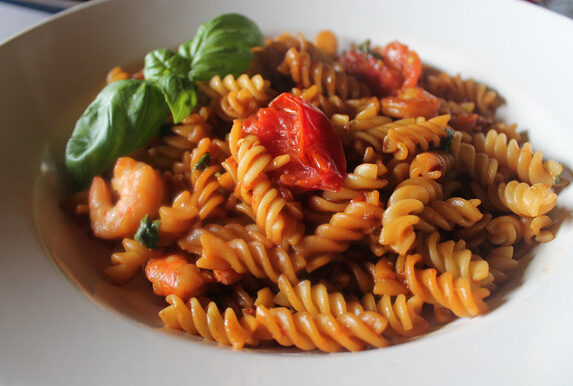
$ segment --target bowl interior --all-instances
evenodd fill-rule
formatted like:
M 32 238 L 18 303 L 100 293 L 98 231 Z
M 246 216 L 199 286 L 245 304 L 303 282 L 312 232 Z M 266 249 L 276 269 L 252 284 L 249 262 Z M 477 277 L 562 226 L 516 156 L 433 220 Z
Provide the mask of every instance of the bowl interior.
M 571 69 L 560 69 L 556 75 L 552 57 L 573 59 L 573 54 L 555 51 L 562 48 L 555 42 L 543 40 L 545 34 L 552 36 L 560 23 L 549 26 L 540 37 L 533 34 L 527 36 L 531 45 L 538 47 L 544 54 L 534 57 L 524 52 L 520 34 L 509 29 L 504 39 L 495 39 L 495 32 L 478 31 L 480 17 L 488 17 L 494 31 L 508 20 L 488 13 L 467 15 L 461 5 L 436 3 L 432 7 L 412 1 L 385 9 L 385 3 L 376 4 L 378 12 L 361 14 L 360 20 L 351 17 L 352 23 L 347 23 L 351 8 L 339 2 L 319 1 L 304 5 L 308 14 L 322 14 L 327 7 L 332 16 L 319 22 L 297 15 L 303 1 L 294 1 L 279 12 L 269 12 L 269 5 L 261 0 L 248 5 L 230 2 L 213 3 L 203 11 L 192 2 L 153 2 L 141 8 L 135 0 L 101 2 L 74 12 L 6 43 L 2 49 L 13 59 L 8 63 L 0 63 L 1 72 L 14 75 L 6 78 L 4 89 L 21 90 L 17 99 L 2 92 L 0 99 L 2 127 L 16 127 L 21 136 L 15 140 L 2 130 L 2 138 L 15 146 L 4 155 L 6 162 L 17 162 L 19 148 L 27 144 L 33 155 L 24 161 L 19 170 L 7 172 L 7 178 L 16 179 L 23 169 L 26 177 L 7 188 L 6 195 L 25 207 L 27 201 L 19 197 L 21 190 L 33 185 L 33 215 L 37 232 L 48 254 L 52 257 L 60 271 L 96 303 L 135 322 L 154 328 L 162 326 L 156 313 L 163 307 L 163 299 L 152 294 L 148 283 L 140 277 L 120 288 L 110 284 L 103 277 L 103 269 L 109 262 L 109 249 L 91 237 L 61 210 L 61 205 L 69 191 L 66 187 L 62 164 L 64 146 L 76 119 L 103 86 L 106 72 L 117 64 L 133 70 L 140 64 L 145 53 L 158 47 L 173 47 L 190 37 L 201 22 L 223 12 L 240 11 L 258 22 L 266 36 L 273 36 L 285 30 L 295 33 L 300 31 L 311 37 L 319 30 L 327 28 L 337 32 L 342 46 L 369 38 L 379 44 L 398 39 L 416 50 L 424 61 L 454 74 L 459 72 L 465 77 L 473 77 L 496 88 L 508 102 L 500 112 L 503 118 L 527 130 L 534 148 L 567 165 L 573 165 L 572 138 L 569 129 L 569 106 L 565 99 L 553 95 L 569 95 L 561 79 L 571 79 Z M 494 311 L 483 318 L 496 318 L 496 305 L 536 296 L 539 287 L 551 282 L 551 275 L 564 267 L 567 249 L 573 230 L 570 220 L 573 196 L 569 188 L 559 197 L 559 207 L 552 214 L 560 228 L 555 241 L 535 249 L 535 256 L 511 282 L 493 298 Z M 467 21 L 454 20 L 438 28 L 432 28 L 425 16 L 439 13 L 441 8 L 455 7 Z M 403 10 L 411 9 L 411 23 L 400 23 Z M 460 321 L 436 334 L 440 335 L 471 322 Z M 522 16 L 514 20 L 516 31 L 523 31 Z M 470 29 L 466 36 L 452 37 L 452 32 Z M 389 22 L 380 24 L 377 18 L 383 13 Z M 530 8 L 516 7 L 527 16 Z

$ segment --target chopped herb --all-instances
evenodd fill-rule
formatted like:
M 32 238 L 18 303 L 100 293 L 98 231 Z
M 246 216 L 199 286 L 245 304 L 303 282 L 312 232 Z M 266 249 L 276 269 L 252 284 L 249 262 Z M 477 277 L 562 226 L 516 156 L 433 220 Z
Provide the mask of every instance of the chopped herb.
M 139 227 L 135 235 L 135 240 L 137 241 L 147 248 L 153 249 L 157 248 L 157 246 L 159 239 L 159 232 L 160 220 L 150 221 L 150 215 L 147 215 L 141 219 Z
M 363 52 L 372 56 L 379 59 L 382 59 L 381 55 L 377 52 L 373 50 L 370 48 L 371 44 L 370 38 L 366 40 L 358 45 L 356 49 L 361 52 Z
M 369 53 L 370 49 L 370 45 L 371 43 L 370 39 L 368 39 L 366 40 L 357 46 L 357 50 L 362 52 Z
M 451 147 L 454 134 L 453 130 L 449 129 L 451 128 L 446 128 L 447 134 L 446 136 L 441 138 L 440 144 L 438 150 L 449 152 Z
M 561 181 L 562 173 L 560 173 L 556 178 L 554 183 L 557 185 L 561 183 Z
M 194 169 L 203 170 L 207 168 L 208 167 L 211 160 L 210 154 L 208 153 L 204 153 L 195 164 L 194 167 Z

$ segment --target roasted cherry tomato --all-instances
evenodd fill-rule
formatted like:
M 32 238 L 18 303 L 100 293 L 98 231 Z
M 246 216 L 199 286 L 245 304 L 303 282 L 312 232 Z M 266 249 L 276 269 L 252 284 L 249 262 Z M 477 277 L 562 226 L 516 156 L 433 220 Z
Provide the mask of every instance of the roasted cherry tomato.
M 385 97 L 381 99 L 382 108 L 383 114 L 398 118 L 412 118 L 422 116 L 428 119 L 437 115 L 439 111 L 440 103 L 439 99 L 431 94 L 420 88 L 404 88 L 397 91 L 396 96 Z
M 401 87 L 402 81 L 402 76 L 399 71 L 387 65 L 379 58 L 371 54 L 362 51 L 350 50 L 344 53 L 341 59 L 346 68 L 347 72 L 351 74 L 367 84 L 371 92 L 377 96 L 384 96 L 392 94 L 393 91 Z
M 301 190 L 339 190 L 346 171 L 346 161 L 342 145 L 328 118 L 319 110 L 304 100 L 289 93 L 283 93 L 274 99 L 267 108 L 262 108 L 255 114 L 243 121 L 243 130 L 248 133 L 257 135 L 262 143 L 273 156 L 285 154 L 290 155 L 291 159 L 285 166 L 271 172 L 273 176 L 278 178 L 281 184 Z
M 397 90 L 401 88 L 416 87 L 421 71 L 422 66 L 420 58 L 415 51 L 409 50 L 407 46 L 395 41 L 382 48 L 378 47 L 368 51 L 350 50 L 345 52 L 342 57 L 342 61 L 348 72 L 366 83 L 374 94 L 378 96 L 387 96 L 392 94 Z

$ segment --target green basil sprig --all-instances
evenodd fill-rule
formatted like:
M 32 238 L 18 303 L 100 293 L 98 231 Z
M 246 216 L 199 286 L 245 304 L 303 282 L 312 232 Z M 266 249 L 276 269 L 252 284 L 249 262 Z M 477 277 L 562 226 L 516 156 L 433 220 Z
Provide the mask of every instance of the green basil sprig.
M 180 122 L 193 111 L 197 103 L 197 92 L 192 82 L 185 78 L 172 74 L 165 75 L 158 79 L 156 83 L 163 92 L 166 103 L 167 103 L 172 115 L 174 123 L 178 123 Z
M 157 80 L 163 76 L 172 74 L 187 77 L 190 66 L 189 60 L 181 56 L 175 52 L 164 48 L 162 49 L 154 50 L 146 55 L 144 61 L 144 76 L 146 80 Z
M 197 93 L 193 84 L 187 77 L 190 68 L 190 64 L 189 60 L 168 49 L 158 49 L 147 54 L 145 58 L 144 75 L 145 79 L 149 81 L 154 81 L 162 91 L 172 115 L 174 123 L 179 123 L 192 112 L 197 102 Z
M 196 81 L 205 81 L 216 75 L 223 76 L 229 74 L 237 76 L 247 69 L 253 57 L 252 48 L 263 44 L 263 37 L 257 25 L 249 19 L 239 14 L 223 14 L 201 25 L 193 38 L 183 43 L 179 48 L 179 54 L 191 61 L 191 68 L 189 74 L 190 79 Z
M 251 48 L 263 44 L 262 34 L 254 22 L 244 16 L 236 14 L 224 14 L 202 24 L 194 37 L 181 45 L 178 53 L 167 49 L 160 49 L 150 52 L 145 58 L 144 75 L 146 81 L 132 80 L 123 80 L 114 82 L 104 88 L 79 119 L 66 148 L 66 165 L 70 175 L 79 187 L 84 187 L 97 175 L 113 164 L 118 157 L 125 155 L 142 146 L 157 133 L 169 110 L 176 124 L 193 111 L 197 103 L 197 93 L 193 82 L 199 80 L 207 80 L 216 75 L 223 76 L 230 74 L 237 76 L 248 68 L 253 56 Z
M 73 133 L 66 146 L 66 166 L 71 176 L 78 186 L 84 187 L 97 175 L 113 164 L 118 157 L 129 153 L 142 146 L 155 135 L 158 129 L 165 121 L 167 110 L 163 95 L 160 89 L 152 83 L 138 80 L 128 79 L 114 82 L 105 87 L 88 107 L 76 123 Z

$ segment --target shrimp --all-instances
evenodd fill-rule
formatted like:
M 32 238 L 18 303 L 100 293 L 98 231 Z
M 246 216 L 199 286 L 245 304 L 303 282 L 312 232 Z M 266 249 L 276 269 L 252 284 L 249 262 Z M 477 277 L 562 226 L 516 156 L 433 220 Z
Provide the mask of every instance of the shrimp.
M 140 221 L 145 215 L 156 216 L 165 196 L 165 187 L 160 175 L 150 166 L 142 162 L 138 162 L 128 157 L 120 157 L 115 165 L 111 182 L 111 189 L 104 179 L 98 176 L 93 179 L 90 188 L 88 202 L 92 230 L 97 237 L 108 239 L 117 239 L 125 237 L 133 237 L 139 225 Z M 112 201 L 115 194 L 120 197 L 114 205 Z
M 199 296 L 205 284 L 210 281 L 208 275 L 204 275 L 196 265 L 188 262 L 185 257 L 179 254 L 165 256 L 156 258 L 151 258 L 146 265 L 145 272 L 148 279 L 153 285 L 154 294 L 162 296 L 175 295 L 182 299 L 186 300 L 193 296 Z

